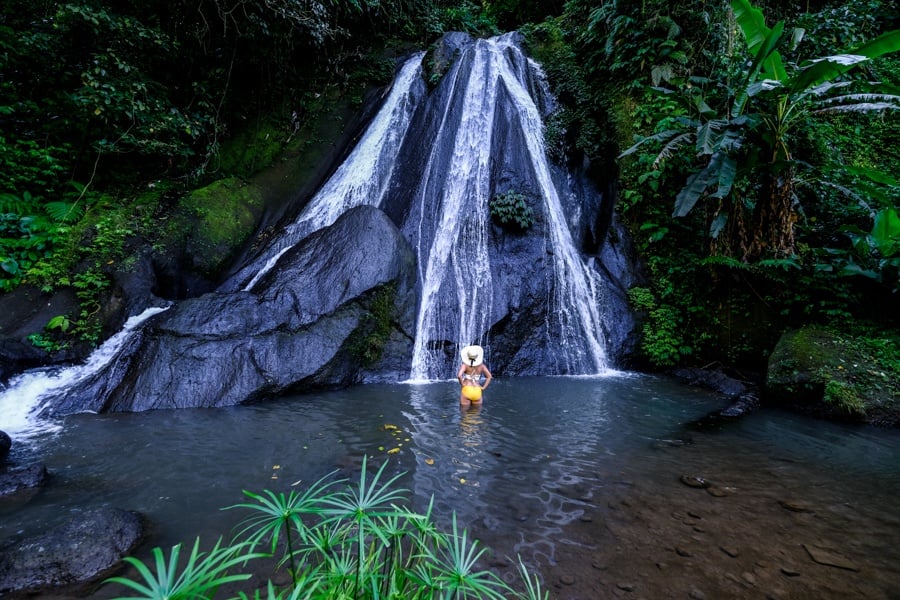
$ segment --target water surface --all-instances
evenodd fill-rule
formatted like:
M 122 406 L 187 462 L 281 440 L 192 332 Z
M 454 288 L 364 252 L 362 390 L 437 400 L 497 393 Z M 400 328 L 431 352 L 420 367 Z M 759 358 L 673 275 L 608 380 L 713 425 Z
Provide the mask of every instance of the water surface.
M 242 491 L 299 489 L 328 474 L 357 480 L 364 455 L 401 477 L 413 506 L 422 511 L 433 495 L 437 519 L 447 526 L 452 513 L 493 552 L 492 567 L 504 571 L 505 557 L 520 556 L 541 571 L 557 597 L 607 597 L 623 587 L 643 588 L 647 598 L 679 588 L 678 598 L 696 588 L 706 594 L 754 597 L 765 582 L 765 594 L 813 592 L 833 575 L 846 582 L 857 576 L 868 582 L 847 592 L 889 598 L 900 592 L 895 541 L 900 539 L 900 440 L 895 431 L 843 426 L 767 409 L 711 432 L 692 428 L 692 422 L 727 404 L 722 397 L 660 378 L 626 373 L 604 378 L 495 378 L 481 408 L 460 409 L 456 382 L 363 386 L 341 391 L 290 397 L 251 406 L 104 415 L 74 415 L 59 423 L 60 429 L 15 446 L 15 462 L 43 461 L 52 475 L 48 486 L 28 500 L 0 505 L 0 537 L 38 533 L 89 506 L 105 505 L 138 511 L 149 519 L 151 537 L 137 554 L 200 537 L 211 542 L 238 522 L 243 514 L 219 509 L 244 501 Z M 856 572 L 812 562 L 802 544 L 831 547 L 858 567 Z M 723 495 L 716 496 L 678 481 L 681 475 L 704 477 Z M 784 575 L 783 569 L 805 572 L 808 577 Z M 736 559 L 721 549 L 741 548 Z M 733 579 L 723 578 L 731 565 L 736 568 Z M 674 570 L 658 566 L 689 562 Z

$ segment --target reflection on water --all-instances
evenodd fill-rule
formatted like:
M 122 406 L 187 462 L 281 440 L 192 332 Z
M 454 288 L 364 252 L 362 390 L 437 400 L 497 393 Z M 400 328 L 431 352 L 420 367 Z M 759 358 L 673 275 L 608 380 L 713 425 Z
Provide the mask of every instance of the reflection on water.
M 154 545 L 167 546 L 199 536 L 211 541 L 237 523 L 242 515 L 218 509 L 244 501 L 242 489 L 284 491 L 305 486 L 337 469 L 340 477 L 357 479 L 363 456 L 371 456 L 373 469 L 387 462 L 389 474 L 400 473 L 415 509 L 424 510 L 433 496 L 436 518 L 447 526 L 452 514 L 499 558 L 518 555 L 552 575 L 558 569 L 585 566 L 576 583 L 596 581 L 610 571 L 591 570 L 599 551 L 630 557 L 618 569 L 619 576 L 650 553 L 641 543 L 663 550 L 742 523 L 767 531 L 759 545 L 773 544 L 781 500 L 803 501 L 819 507 L 802 531 L 846 539 L 864 528 L 900 540 L 900 518 L 895 497 L 900 493 L 900 438 L 895 431 L 847 427 L 766 410 L 715 432 L 694 432 L 686 425 L 725 404 L 719 397 L 658 378 L 625 374 L 610 378 L 549 378 L 495 379 L 483 405 L 459 408 L 457 382 L 365 386 L 241 407 L 68 417 L 61 432 L 14 447 L 13 462 L 44 461 L 52 476 L 49 486 L 27 501 L 0 504 L 0 538 L 40 532 L 88 506 L 108 505 L 142 512 L 152 524 L 151 538 L 138 554 L 146 557 Z M 689 513 L 706 519 L 677 542 L 663 542 L 667 529 L 655 520 Z M 704 476 L 731 494 L 722 500 L 677 482 L 681 474 Z M 829 512 L 838 508 L 854 516 L 848 530 L 841 529 Z M 873 539 L 865 553 L 895 552 L 891 545 Z M 605 591 L 580 590 L 581 597 L 605 597 Z M 796 533 L 785 534 L 786 544 L 796 546 Z M 710 542 L 715 557 L 726 542 Z M 656 567 L 636 578 L 659 577 Z M 649 541 L 631 540 L 650 531 Z M 817 522 L 833 529 L 816 531 Z M 741 535 L 754 540 L 754 530 Z

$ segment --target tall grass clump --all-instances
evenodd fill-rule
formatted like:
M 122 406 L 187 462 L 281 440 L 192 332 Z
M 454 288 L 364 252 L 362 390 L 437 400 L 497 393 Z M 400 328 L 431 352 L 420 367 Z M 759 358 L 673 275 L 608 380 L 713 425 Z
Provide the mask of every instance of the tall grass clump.
M 181 544 L 172 548 L 167 561 L 161 548 L 153 549 L 153 564 L 149 566 L 130 556 L 124 560 L 137 570 L 138 580 L 113 576 L 105 583 L 125 585 L 134 596 L 119 596 L 119 600 L 132 599 L 173 600 L 227 598 L 263 600 L 425 600 L 502 599 L 546 600 L 549 594 L 541 588 L 540 580 L 519 559 L 518 566 L 522 580 L 521 591 L 513 588 L 496 574 L 479 568 L 479 561 L 487 550 L 459 526 L 454 513 L 450 532 L 440 531 L 433 517 L 433 498 L 423 515 L 405 507 L 407 490 L 396 486 L 402 474 L 386 477 L 384 463 L 372 476 L 364 458 L 358 485 L 334 478 L 334 471 L 314 483 L 304 493 L 244 492 L 249 501 L 228 507 L 249 513 L 236 527 L 234 537 L 229 544 L 217 543 L 208 553 L 200 552 L 198 539 L 186 560 L 181 558 Z M 250 580 L 260 559 L 275 560 L 276 569 L 262 589 L 231 591 Z

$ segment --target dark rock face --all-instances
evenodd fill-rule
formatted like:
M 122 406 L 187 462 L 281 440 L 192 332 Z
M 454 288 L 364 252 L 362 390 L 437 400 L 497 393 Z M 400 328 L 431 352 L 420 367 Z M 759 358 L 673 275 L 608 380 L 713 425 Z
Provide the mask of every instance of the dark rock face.
M 82 411 L 137 411 L 164 408 L 229 406 L 293 390 L 346 385 L 360 381 L 364 374 L 360 362 L 346 359 L 355 332 L 369 316 L 371 295 L 389 285 L 394 289 L 393 350 L 374 370 L 384 372 L 409 359 L 411 320 L 416 297 L 412 292 L 415 260 L 410 247 L 382 211 L 365 205 L 347 212 L 333 226 L 320 230 L 283 255 L 276 268 L 265 275 L 251 292 L 211 293 L 185 301 L 149 320 L 107 369 L 54 401 L 47 411 L 58 415 Z M 398 348 L 405 338 L 407 349 Z
M 0 310 L 0 385 L 11 376 L 25 370 L 75 358 L 75 354 L 71 352 L 62 352 L 52 356 L 46 351 L 36 347 L 26 337 L 35 332 L 41 332 L 50 320 L 56 316 L 77 313 L 78 303 L 73 290 L 52 294 L 46 294 L 34 287 L 25 285 L 2 295 L 2 310 Z
M 11 448 L 12 442 L 10 436 L 4 432 L 0 430 L 0 463 L 4 462 L 8 456 Z
M 113 508 L 101 508 L 84 511 L 69 521 L 43 534 L 7 547 L 0 556 L 0 595 L 25 591 L 37 593 L 47 588 L 65 586 L 92 581 L 107 573 L 137 546 L 143 535 L 142 519 L 135 513 Z

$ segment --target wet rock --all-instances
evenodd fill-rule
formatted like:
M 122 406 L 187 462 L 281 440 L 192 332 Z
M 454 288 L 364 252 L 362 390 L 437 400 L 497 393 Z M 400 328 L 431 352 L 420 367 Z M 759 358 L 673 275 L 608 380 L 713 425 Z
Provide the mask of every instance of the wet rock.
M 164 408 L 210 407 L 231 406 L 292 391 L 344 386 L 361 381 L 364 366 L 352 349 L 353 341 L 366 336 L 379 300 L 392 306 L 395 315 L 383 337 L 384 350 L 375 369 L 383 373 L 408 369 L 412 347 L 408 331 L 414 329 L 415 294 L 413 288 L 416 255 L 386 214 L 372 206 L 361 206 L 345 212 L 334 224 L 312 234 L 280 256 L 278 268 L 263 275 L 251 292 L 211 293 L 184 301 L 150 319 L 105 368 L 50 400 L 44 414 L 64 415 L 89 410 L 98 412 L 139 411 Z
M 143 534 L 142 518 L 135 513 L 113 508 L 99 508 L 80 513 L 69 521 L 45 533 L 14 544 L 0 554 L 0 595 L 21 591 L 39 591 L 55 587 L 71 585 L 92 581 L 106 574 L 137 546 Z
M 681 546 L 677 546 L 675 547 L 675 551 L 679 556 L 686 557 L 692 557 L 693 555 L 690 551 L 685 548 Z
M 706 490 L 709 495 L 716 497 L 722 497 L 730 495 L 730 490 L 728 488 L 716 487 L 707 487 Z
M 710 487 L 712 485 L 709 481 L 702 477 L 694 476 L 682 475 L 679 479 L 682 483 L 690 487 L 701 489 L 705 489 Z
M 45 483 L 48 477 L 48 473 L 45 465 L 41 464 L 36 464 L 28 466 L 12 468 L 1 474 L 0 475 L 0 497 L 7 496 L 26 489 L 33 489 L 39 487 Z
M 802 544 L 813 561 L 819 564 L 852 571 L 859 571 L 859 568 L 848 559 L 842 556 L 835 550 L 810 544 Z
M 681 368 L 673 371 L 671 375 L 688 384 L 710 389 L 723 394 L 731 398 L 736 398 L 748 391 L 748 385 L 744 382 L 734 378 L 718 370 L 695 368 Z
M 8 456 L 12 443 L 10 436 L 4 432 L 0 430 L 0 463 L 4 462 Z
M 787 567 L 782 567 L 781 572 L 785 575 L 789 577 L 795 577 L 800 575 L 800 572 L 794 569 Z
M 618 589 L 628 592 L 630 592 L 634 591 L 635 587 L 636 586 L 632 583 L 628 582 L 624 582 L 620 583 L 617 583 L 616 585 Z
M 694 600 L 706 600 L 706 595 L 701 591 L 696 588 L 692 588 L 689 593 L 689 597 Z
M 560 582 L 564 585 L 565 585 L 569 586 L 574 584 L 576 580 L 574 576 L 570 575 L 562 575 L 560 578 Z
M 755 585 L 756 583 L 756 579 L 754 575 L 752 573 L 748 572 L 744 572 L 741 576 L 742 580 L 747 583 L 751 585 Z
M 806 503 L 801 501 L 791 500 L 780 500 L 779 503 L 782 507 L 792 512 L 814 512 L 810 505 Z
M 738 550 L 731 547 L 724 546 L 720 546 L 720 550 L 729 556 L 733 558 L 735 558 L 739 555 L 739 551 Z

